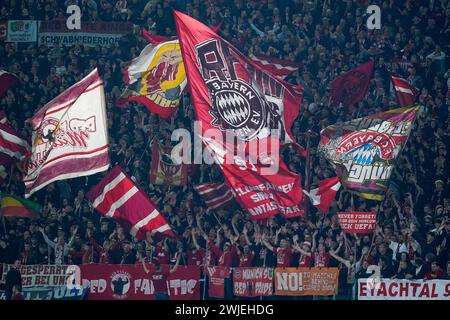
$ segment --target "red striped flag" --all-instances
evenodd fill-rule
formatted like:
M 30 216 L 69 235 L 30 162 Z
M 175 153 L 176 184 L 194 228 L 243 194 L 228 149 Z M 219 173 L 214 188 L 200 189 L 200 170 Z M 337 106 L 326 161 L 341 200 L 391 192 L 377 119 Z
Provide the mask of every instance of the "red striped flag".
M 30 147 L 27 141 L 21 137 L 19 133 L 17 133 L 15 129 L 5 123 L 0 123 L 0 152 L 5 154 L 12 158 L 19 160 L 19 161 L 25 159 L 26 156 L 30 155 Z
M 419 93 L 418 89 L 413 86 L 406 80 L 402 78 L 394 76 L 392 76 L 392 82 L 398 103 L 402 107 L 413 105 Z
M 267 56 L 261 55 L 257 56 L 253 55 L 248 56 L 254 61 L 256 65 L 274 75 L 282 79 L 286 78 L 289 75 L 293 72 L 299 69 L 300 64 L 291 61 L 279 59 Z
M 228 186 L 224 183 L 206 183 L 193 187 L 202 197 L 209 209 L 215 209 L 224 207 L 229 206 L 235 203 L 232 193 Z
M 102 214 L 113 219 L 118 221 L 130 234 L 139 240 L 146 240 L 146 232 L 151 231 L 155 231 L 170 236 L 174 236 L 173 231 L 162 214 L 158 210 L 155 205 L 135 184 L 121 169 L 120 166 L 116 166 L 95 186 L 86 194 L 87 199 L 91 202 L 94 208 Z
M 303 189 L 303 191 L 310 199 L 312 204 L 316 207 L 322 212 L 327 212 L 329 209 L 333 200 L 334 200 L 337 192 L 341 186 L 341 184 L 338 177 L 334 177 L 319 182 L 319 187 L 315 189 L 311 189 L 309 193 Z

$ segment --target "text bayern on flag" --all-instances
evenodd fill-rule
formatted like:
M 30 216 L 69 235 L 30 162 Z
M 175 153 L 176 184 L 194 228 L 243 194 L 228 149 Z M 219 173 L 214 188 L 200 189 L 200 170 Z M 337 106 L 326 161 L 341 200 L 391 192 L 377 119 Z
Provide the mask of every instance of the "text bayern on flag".
M 235 48 L 205 25 L 178 11 L 174 11 L 174 15 L 183 58 L 193 99 L 197 120 L 201 121 L 203 143 L 213 152 L 229 186 L 240 205 L 250 213 L 252 219 L 261 219 L 277 214 L 287 217 L 303 216 L 301 184 L 300 176 L 291 172 L 283 162 L 279 160 L 279 153 L 270 156 L 271 145 L 278 145 L 291 138 L 290 128 L 298 113 L 298 107 L 301 102 L 301 95 L 292 89 L 291 85 L 264 72 Z M 219 143 L 211 137 L 206 137 L 203 133 L 212 128 L 217 129 L 222 136 L 231 131 L 241 142 L 234 145 Z M 266 153 L 246 149 L 248 142 L 254 139 L 271 141 Z M 279 161 L 279 171 L 264 173 L 264 164 L 270 161 Z M 255 165 L 246 158 L 235 156 L 235 151 L 240 148 L 246 151 L 245 157 L 254 157 L 260 159 Z M 272 135 L 273 129 L 278 130 L 279 134 Z M 223 161 L 228 157 L 233 157 L 233 161 Z
M 329 161 L 334 165 L 337 174 L 346 190 L 355 193 L 363 198 L 382 201 L 388 188 L 391 175 L 398 157 L 407 141 L 417 115 L 421 108 L 420 104 L 409 107 L 395 109 L 342 123 L 332 125 L 322 130 L 318 151 Z

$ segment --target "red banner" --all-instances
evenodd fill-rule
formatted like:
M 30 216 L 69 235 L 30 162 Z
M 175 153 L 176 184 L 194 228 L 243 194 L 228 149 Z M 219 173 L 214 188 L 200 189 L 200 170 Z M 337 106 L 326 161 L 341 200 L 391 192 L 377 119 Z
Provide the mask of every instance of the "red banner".
M 225 287 L 224 283 L 226 278 L 230 277 L 230 269 L 227 267 L 214 266 L 210 267 L 207 267 L 207 270 L 209 278 L 209 284 L 208 295 L 211 297 L 215 297 L 224 298 L 225 292 Z
M 133 265 L 86 264 L 80 266 L 81 270 L 81 276 L 82 286 L 90 288 L 87 299 L 92 300 L 112 300 L 116 299 L 123 300 L 127 299 L 134 300 L 155 300 L 153 283 L 149 276 L 145 273 L 141 264 Z M 196 266 L 180 266 L 177 271 L 168 277 L 167 284 L 171 300 L 200 300 L 200 268 Z M 162 268 L 169 268 L 163 264 Z
M 235 268 L 233 271 L 233 278 L 234 296 L 248 297 L 269 296 L 273 294 L 273 268 Z
M 372 232 L 375 228 L 376 222 L 376 212 L 338 212 L 338 217 L 341 228 L 345 233 L 355 233 L 364 234 Z
M 171 156 L 173 148 L 163 146 L 155 139 L 152 144 L 152 153 L 151 166 L 149 174 L 149 181 L 151 184 L 162 185 L 174 185 L 179 186 L 187 184 L 188 171 L 188 167 L 186 163 L 175 164 Z

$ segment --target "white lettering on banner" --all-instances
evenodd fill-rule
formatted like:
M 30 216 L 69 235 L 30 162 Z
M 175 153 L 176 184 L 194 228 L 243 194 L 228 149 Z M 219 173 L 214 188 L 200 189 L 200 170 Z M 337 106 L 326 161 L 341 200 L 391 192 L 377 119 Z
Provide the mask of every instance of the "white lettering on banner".
M 413 281 L 409 280 L 387 279 L 382 279 L 375 285 L 373 285 L 371 279 L 358 279 L 358 300 L 450 300 L 450 280 L 433 280 L 425 281 L 421 280 Z
M 375 181 L 378 180 L 387 180 L 390 178 L 392 170 L 393 170 L 393 166 L 375 165 L 370 165 L 366 166 L 362 165 L 352 164 L 349 171 L 348 182 L 362 183 L 367 180 L 371 180 Z
M 83 288 L 89 288 L 89 292 L 92 293 L 101 293 L 105 292 L 107 285 L 107 283 L 105 279 L 90 280 L 84 279 L 82 281 Z

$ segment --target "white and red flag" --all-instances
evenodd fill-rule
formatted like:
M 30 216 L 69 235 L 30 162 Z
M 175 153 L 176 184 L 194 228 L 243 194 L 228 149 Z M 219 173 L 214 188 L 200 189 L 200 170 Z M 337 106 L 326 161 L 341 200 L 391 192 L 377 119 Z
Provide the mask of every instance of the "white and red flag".
M 19 82 L 19 78 L 15 75 L 4 70 L 0 70 L 0 96 L 3 96 L 6 92 L 8 90 Z
M 92 72 L 37 111 L 31 122 L 33 131 L 31 159 L 28 164 L 28 173 L 24 180 L 26 188 L 26 197 L 55 181 L 90 175 L 107 170 L 109 166 L 108 143 L 104 90 L 102 81 L 96 68 Z
M 148 231 L 158 232 L 165 235 L 174 236 L 173 232 L 171 228 L 164 217 L 159 211 L 154 203 L 149 199 L 145 193 L 138 188 L 128 175 L 125 174 L 119 166 L 115 166 L 103 179 L 86 194 L 86 198 L 90 201 L 95 209 L 103 215 L 117 221 L 133 236 L 139 240 L 144 240 Z
M 261 69 L 266 70 L 270 73 L 282 79 L 284 79 L 289 75 L 294 72 L 298 70 L 300 66 L 300 64 L 291 61 L 285 60 L 263 55 L 257 55 L 257 56 L 253 54 L 249 56 Z
M 6 122 L 6 116 L 5 118 L 5 122 L 0 122 L 0 185 L 1 185 L 14 164 L 20 161 L 25 161 L 28 156 L 29 158 L 31 148 L 26 140 L 13 128 Z
M 171 155 L 173 148 L 163 146 L 155 139 L 152 144 L 152 157 L 149 178 L 149 182 L 153 184 L 160 185 L 172 185 L 179 186 L 186 185 L 188 177 L 188 165 L 184 163 L 177 163 L 173 161 Z
M 330 209 L 331 204 L 335 198 L 337 192 L 340 188 L 341 184 L 338 177 L 334 177 L 319 182 L 319 187 L 315 189 L 310 190 L 310 192 L 303 190 L 304 193 L 309 197 L 312 204 L 322 212 L 326 212 Z
M 402 107 L 406 107 L 414 104 L 417 97 L 419 93 L 418 89 L 412 85 L 405 79 L 395 76 L 391 76 L 393 86 L 398 103 Z
M 291 172 L 279 158 L 279 144 L 296 141 L 292 138 L 290 128 L 298 114 L 302 98 L 302 86 L 297 86 L 298 90 L 294 90 L 292 85 L 266 72 L 208 27 L 196 20 L 178 11 L 174 11 L 174 17 L 197 119 L 200 123 L 202 141 L 220 167 L 227 183 L 239 204 L 250 214 L 252 219 L 262 219 L 278 214 L 287 218 L 303 215 L 302 203 L 301 179 L 299 175 Z
M 213 209 L 223 208 L 227 207 L 232 206 L 235 202 L 233 195 L 229 187 L 224 183 L 207 183 L 199 185 L 193 187 L 197 192 L 203 199 L 208 207 L 208 208 Z

